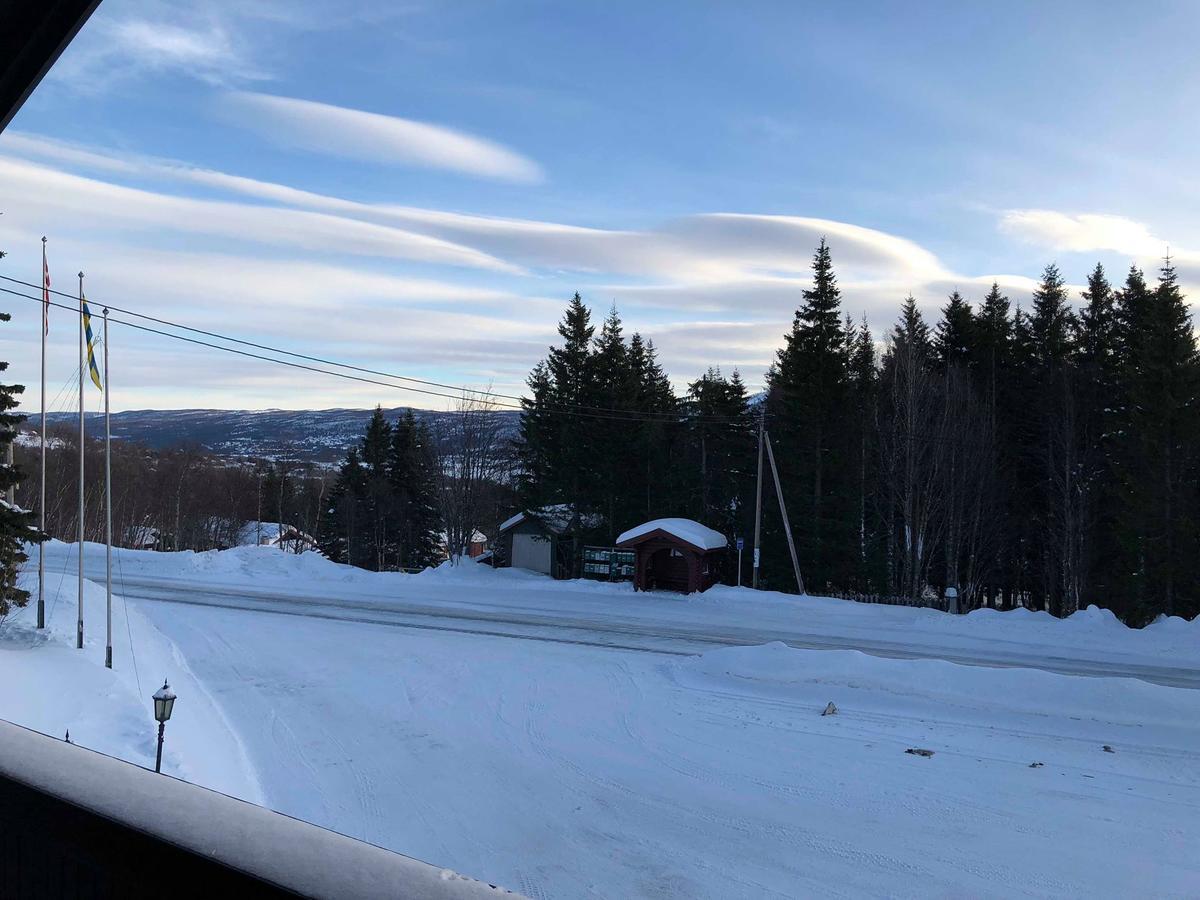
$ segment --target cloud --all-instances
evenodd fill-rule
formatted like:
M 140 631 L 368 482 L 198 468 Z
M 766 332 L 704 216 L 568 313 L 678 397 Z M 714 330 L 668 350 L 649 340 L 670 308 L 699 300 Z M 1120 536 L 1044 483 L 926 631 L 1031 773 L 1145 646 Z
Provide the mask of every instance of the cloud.
M 7 158 L 0 157 L 0 177 L 7 208 L 44 221 L 57 219 L 67 225 L 86 222 L 91 229 L 103 225 L 143 232 L 169 231 L 209 235 L 216 238 L 283 247 L 293 251 L 326 252 L 332 247 L 359 256 L 414 260 L 424 262 L 514 272 L 515 268 L 489 255 L 435 237 L 326 213 L 181 197 L 113 184 Z
M 1000 221 L 1001 230 L 1026 242 L 1050 247 L 1056 251 L 1071 252 L 1110 251 L 1137 257 L 1162 255 L 1167 243 L 1153 236 L 1147 225 L 1122 216 L 1090 213 L 1071 214 L 1045 209 L 1013 209 L 1005 212 Z
M 228 119 L 287 147 L 297 147 L 338 157 L 394 165 L 406 165 L 455 171 L 476 176 L 525 183 L 542 181 L 543 173 L 535 162 L 495 142 L 443 126 L 300 99 L 247 92 L 230 92 L 222 97 L 220 111 Z
M 1026 303 L 1035 281 L 1022 275 L 959 274 L 918 243 L 878 229 L 816 217 L 717 212 L 687 215 L 635 230 L 356 201 L 169 160 L 125 154 L 11 132 L 0 139 L 0 151 L 93 175 L 85 176 L 0 155 L 0 191 L 6 198 L 0 241 L 14 251 L 13 266 L 37 278 L 37 235 L 52 234 L 52 266 L 69 258 L 85 268 L 95 297 L 205 327 L 379 369 L 520 393 L 528 370 L 556 339 L 554 329 L 565 301 L 575 289 L 600 313 L 616 300 L 628 329 L 654 337 L 662 362 L 680 390 L 710 365 L 741 369 L 749 385 L 759 384 L 809 284 L 812 250 L 823 236 L 830 241 L 846 312 L 856 319 L 865 313 L 878 338 L 893 325 L 902 298 L 912 291 L 932 321 L 954 288 L 976 302 L 995 278 L 1015 303 Z M 150 374 L 135 387 L 139 405 L 279 405 L 298 392 L 294 405 L 369 405 L 384 399 L 388 389 L 359 385 L 202 351 L 191 387 Z M 157 362 L 163 339 L 135 334 L 128 341 Z M 36 308 L 13 326 L 36 352 Z M 206 199 L 177 194 L 189 187 L 203 190 Z M 13 362 L 31 365 L 37 360 L 20 351 Z M 1032 216 L 1020 222 L 1053 222 L 1062 219 Z M 148 362 L 137 371 L 154 373 L 156 362 Z
M 230 26 L 219 10 L 210 9 L 181 21 L 178 9 L 147 9 L 154 17 L 132 16 L 112 20 L 100 14 L 84 30 L 52 70 L 52 80 L 87 94 L 100 93 L 123 81 L 138 77 L 169 74 L 227 87 L 265 80 L 270 77 L 258 63 L 260 57 L 246 41 L 247 29 Z

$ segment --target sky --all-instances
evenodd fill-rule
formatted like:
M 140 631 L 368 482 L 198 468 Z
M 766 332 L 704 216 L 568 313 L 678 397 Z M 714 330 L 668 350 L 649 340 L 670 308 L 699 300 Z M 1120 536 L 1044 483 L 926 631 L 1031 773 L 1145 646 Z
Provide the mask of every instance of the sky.
M 931 320 L 954 288 L 976 303 L 994 279 L 1023 306 L 1046 263 L 1057 262 L 1076 294 L 1097 260 L 1120 282 L 1131 263 L 1154 273 L 1168 247 L 1190 296 L 1200 297 L 1198 69 L 1192 63 L 1200 4 L 998 3 L 604 2 L 218 2 L 184 5 L 154 0 L 105 0 L 0 139 L 0 274 L 38 283 L 44 234 L 54 288 L 74 292 L 80 270 L 89 299 L 305 354 L 453 385 L 519 395 L 529 369 L 546 353 L 567 300 L 578 290 L 600 320 L 615 303 L 627 329 L 651 338 L 678 390 L 714 365 L 759 386 L 800 301 L 816 243 L 828 238 L 848 313 L 883 337 L 910 291 Z M 276 366 L 112 325 L 112 409 L 445 406 L 453 401 Z M 0 327 L 0 354 L 37 409 L 38 304 L 0 293 L 14 321 Z M 77 325 L 68 311 L 52 311 L 47 383 L 52 409 L 72 406 Z

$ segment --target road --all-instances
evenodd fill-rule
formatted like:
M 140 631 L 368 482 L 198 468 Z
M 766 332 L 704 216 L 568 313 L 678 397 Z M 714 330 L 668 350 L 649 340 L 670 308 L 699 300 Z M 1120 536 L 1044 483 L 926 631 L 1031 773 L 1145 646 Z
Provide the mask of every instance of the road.
M 1013 646 L 978 644 L 966 651 L 920 641 L 918 634 L 903 642 L 859 634 L 800 630 L 786 626 L 752 627 L 722 623 L 635 620 L 607 611 L 593 611 L 584 618 L 576 611 L 530 612 L 520 608 L 487 609 L 404 599 L 383 599 L 346 588 L 291 586 L 285 591 L 206 583 L 196 579 L 123 574 L 116 589 L 130 599 L 254 611 L 274 614 L 528 641 L 551 642 L 671 655 L 690 655 L 721 646 L 747 646 L 779 641 L 800 649 L 853 649 L 878 657 L 898 659 L 939 659 L 965 665 L 1011 668 L 1033 668 L 1054 673 L 1093 677 L 1128 677 L 1168 686 L 1200 690 L 1200 669 L 1188 666 L 1156 665 L 1090 657 L 1078 652 L 1055 654 L 1025 652 Z M 88 561 L 85 571 L 89 579 L 103 581 L 102 567 Z
M 593 585 L 566 585 L 499 572 L 402 577 L 349 572 L 294 557 L 215 555 L 127 555 L 117 568 L 115 587 L 148 628 L 133 633 L 144 668 L 173 677 L 188 670 L 167 738 L 184 763 L 224 751 L 202 728 L 191 728 L 202 688 L 238 738 L 267 806 L 539 898 L 746 898 L 812 896 L 1058 896 L 1184 895 L 1200 876 L 1192 845 L 1200 802 L 1196 741 L 1200 693 L 1145 684 L 1138 679 L 1197 686 L 1194 670 L 1154 662 L 1172 659 L 1156 634 L 1129 635 L 1107 622 L 1083 629 L 1025 614 L 966 617 L 720 590 L 687 600 Z M 780 640 L 799 647 L 854 647 L 871 653 L 790 654 L 781 647 L 736 648 Z M 48 560 L 52 583 L 76 571 L 58 546 Z M 103 555 L 88 550 L 86 574 L 102 582 Z M 885 657 L 950 659 L 972 667 L 905 663 Z M 1127 678 L 1057 677 L 1037 669 Z M 1114 663 L 1100 660 L 1098 635 L 1106 640 Z M 908 754 L 915 747 L 934 751 L 932 759 Z M 839 714 L 820 715 L 831 699 Z M 103 624 L 92 612 L 89 635 Z

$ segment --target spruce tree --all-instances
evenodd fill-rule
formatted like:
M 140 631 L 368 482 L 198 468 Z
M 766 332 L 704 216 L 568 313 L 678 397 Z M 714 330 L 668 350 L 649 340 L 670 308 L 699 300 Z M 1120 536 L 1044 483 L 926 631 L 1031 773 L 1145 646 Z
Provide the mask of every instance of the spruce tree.
M 1200 438 L 1200 376 L 1196 342 L 1189 311 L 1179 286 L 1175 270 L 1168 257 L 1161 268 L 1156 289 L 1139 298 L 1140 280 L 1132 275 L 1120 300 L 1125 327 L 1126 424 L 1123 458 L 1126 505 L 1126 545 L 1131 554 L 1136 574 L 1131 592 L 1137 603 L 1131 614 L 1143 622 L 1160 613 L 1194 615 L 1200 607 L 1197 534 L 1197 442 Z
M 1116 541 L 1120 500 L 1113 457 L 1120 389 L 1120 363 L 1115 296 L 1102 265 L 1097 263 L 1087 280 L 1087 289 L 1080 295 L 1085 305 L 1080 309 L 1077 341 L 1078 367 L 1079 431 L 1081 440 L 1080 489 L 1086 496 L 1087 531 L 1086 583 L 1085 594 L 1091 598 L 1112 598 L 1114 581 L 1119 581 L 1120 548 Z
M 630 364 L 628 351 L 619 314 L 614 304 L 605 320 L 595 341 L 590 363 L 593 385 L 593 399 L 599 410 L 585 425 L 592 475 L 591 486 L 594 491 L 594 505 L 602 513 L 610 542 L 621 531 L 630 526 L 627 522 L 630 513 L 626 480 L 629 468 L 635 461 L 634 449 L 628 435 L 628 423 L 620 415 L 631 407 L 628 391 Z
M 16 586 L 20 568 L 28 560 L 24 548 L 27 543 L 36 543 L 45 538 L 37 530 L 32 513 L 8 503 L 0 496 L 0 617 L 4 617 L 13 609 L 25 606 L 29 598 L 29 592 Z M 24 385 L 0 384 L 0 495 L 13 488 L 23 480 L 25 474 L 17 467 L 4 463 L 9 446 L 15 440 L 19 423 L 25 420 L 25 416 L 12 412 L 19 404 L 18 398 L 24 391 Z M 10 313 L 0 313 L 0 323 L 11 321 Z M 7 361 L 0 361 L 0 373 L 8 369 Z
M 950 296 L 946 305 L 942 310 L 942 317 L 937 326 L 934 344 L 935 350 L 935 357 L 938 367 L 944 371 L 954 365 L 966 366 L 974 354 L 974 346 L 976 331 L 975 320 L 970 306 L 956 289 Z
M 392 428 L 387 467 L 387 478 L 390 491 L 396 538 L 397 567 L 403 569 L 420 569 L 435 565 L 441 558 L 441 524 L 438 510 L 436 473 L 432 442 L 427 426 L 417 421 L 409 408 Z
M 853 482 L 847 470 L 846 448 L 852 436 L 844 412 L 847 394 L 849 357 L 842 323 L 841 298 L 828 245 L 823 238 L 812 259 L 813 286 L 803 292 L 803 299 L 768 378 L 770 427 L 802 571 L 808 571 L 807 583 L 819 590 L 829 583 L 843 582 L 855 565 L 853 519 L 848 513 L 853 507 Z M 764 550 L 764 571 L 791 569 L 777 529 L 772 526 L 768 532 L 771 542 Z M 786 586 L 786 578 L 772 579 L 772 585 Z

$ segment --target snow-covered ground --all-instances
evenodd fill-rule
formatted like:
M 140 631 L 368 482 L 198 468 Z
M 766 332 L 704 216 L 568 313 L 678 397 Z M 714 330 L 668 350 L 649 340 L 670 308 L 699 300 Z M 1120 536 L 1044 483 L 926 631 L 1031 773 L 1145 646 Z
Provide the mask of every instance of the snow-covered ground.
M 686 600 L 593 583 L 564 583 L 471 565 L 414 576 L 370 574 L 258 547 L 208 554 L 121 553 L 118 571 L 134 597 L 128 607 L 143 691 L 132 685 L 127 640 L 117 640 L 115 672 L 103 670 L 103 589 L 88 588 L 89 647 L 74 651 L 74 583 L 66 544 L 49 548 L 50 586 L 63 581 L 49 642 L 31 632 L 32 605 L 0 632 L 0 665 L 10 684 L 30 687 L 0 696 L 0 717 L 9 718 L 141 762 L 153 761 L 153 726 L 144 696 L 167 674 L 180 696 L 167 736 L 171 771 L 333 828 L 540 897 L 989 896 L 1185 896 L 1200 891 L 1200 863 L 1194 837 L 1200 824 L 1200 692 L 1126 677 L 1075 677 L 1032 668 L 998 668 L 769 644 L 723 647 L 697 639 L 799 634 L 982 662 L 989 652 L 1032 665 L 1200 674 L 1199 626 L 1172 619 L 1135 633 L 1096 610 L 1061 623 L 1032 613 L 975 613 L 967 616 L 721 589 Z M 623 635 L 646 650 L 618 650 L 545 636 L 566 633 L 538 623 L 556 616 L 575 634 Z M 502 617 L 486 634 L 429 626 L 437 612 Z M 271 609 L 281 595 L 309 599 L 279 614 Z M 653 631 L 687 629 L 693 637 L 654 641 Z M 64 709 L 49 711 L 61 693 L 78 698 Z M 676 656 L 692 644 L 707 652 Z M 831 700 L 839 713 L 819 715 Z

